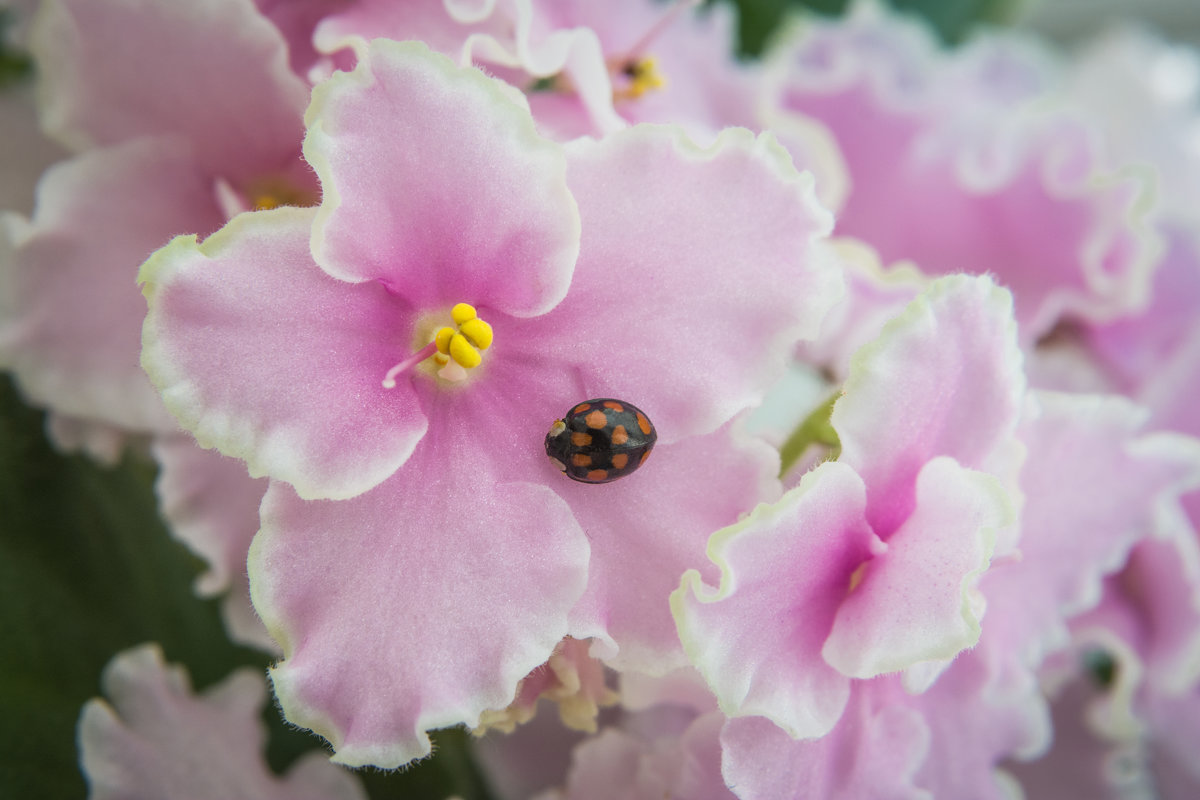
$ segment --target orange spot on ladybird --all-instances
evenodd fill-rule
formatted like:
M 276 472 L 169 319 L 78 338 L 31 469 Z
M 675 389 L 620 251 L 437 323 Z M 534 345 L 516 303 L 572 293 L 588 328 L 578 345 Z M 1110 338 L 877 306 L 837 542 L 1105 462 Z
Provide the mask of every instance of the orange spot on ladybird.
M 650 454 L 651 450 L 647 450 L 643 452 L 643 453 L 639 461 L 639 468 L 643 464 Z
M 628 439 L 628 433 L 623 425 L 618 425 L 611 434 L 611 443 L 614 445 L 623 445 Z
M 617 469 L 622 469 L 626 467 L 628 460 L 628 454 L 624 453 L 620 453 L 612 456 L 611 461 L 612 466 Z
M 598 429 L 604 428 L 607 424 L 607 417 L 603 412 L 597 409 L 588 414 L 585 418 L 585 422 L 589 428 Z
M 587 454 L 572 454 L 572 464 L 577 467 L 589 466 L 591 463 L 591 456 Z
M 579 414 L 589 409 L 591 404 L 585 402 L 578 405 L 572 409 L 572 414 Z
M 619 403 L 614 401 L 605 401 L 602 405 L 606 408 L 619 412 L 624 411 L 624 407 Z
M 582 432 L 573 432 L 571 435 L 571 441 L 572 445 L 579 447 L 589 446 L 592 442 L 592 437 L 590 434 Z
M 645 415 L 639 412 L 637 415 L 637 419 L 638 425 L 643 434 L 648 435 L 652 430 L 650 422 Z
M 597 469 L 599 470 L 592 470 L 587 473 L 587 480 L 594 482 L 599 482 L 605 480 L 608 476 L 607 470 Z

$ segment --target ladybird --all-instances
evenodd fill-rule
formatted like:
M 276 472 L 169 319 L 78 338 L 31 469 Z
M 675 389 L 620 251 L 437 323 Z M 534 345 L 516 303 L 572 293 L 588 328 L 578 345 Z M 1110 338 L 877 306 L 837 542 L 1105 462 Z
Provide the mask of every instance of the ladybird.
M 609 398 L 600 398 L 578 403 L 552 425 L 545 439 L 545 451 L 555 466 L 573 480 L 593 484 L 610 482 L 630 474 L 639 468 L 649 455 L 657 439 L 656 430 L 644 412 L 627 402 Z

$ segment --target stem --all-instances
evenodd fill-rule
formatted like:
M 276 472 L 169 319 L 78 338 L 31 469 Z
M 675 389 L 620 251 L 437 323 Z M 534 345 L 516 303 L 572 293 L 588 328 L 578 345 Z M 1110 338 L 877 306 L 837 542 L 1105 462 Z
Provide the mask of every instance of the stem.
M 840 440 L 830 421 L 830 417 L 835 403 L 841 396 L 841 392 L 837 391 L 810 413 L 791 434 L 780 449 L 781 466 L 779 475 L 783 476 L 791 469 L 811 445 L 822 445 L 830 449 L 826 460 L 836 460 L 840 453 Z

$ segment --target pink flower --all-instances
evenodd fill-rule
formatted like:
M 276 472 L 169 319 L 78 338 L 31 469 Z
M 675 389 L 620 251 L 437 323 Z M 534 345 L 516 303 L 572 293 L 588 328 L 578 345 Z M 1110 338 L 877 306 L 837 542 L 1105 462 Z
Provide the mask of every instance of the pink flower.
M 303 756 L 282 779 L 272 774 L 264 759 L 265 731 L 261 716 L 267 689 L 261 676 L 252 670 L 240 670 L 199 696 L 194 694 L 185 668 L 166 664 L 158 645 L 145 645 L 117 654 L 103 672 L 102 683 L 107 700 L 98 698 L 85 704 L 78 725 L 81 768 L 89 782 L 89 797 L 99 800 L 158 800 L 169 797 L 187 797 L 196 800 L 227 800 L 231 797 L 301 800 L 361 800 L 366 794 L 355 777 L 329 763 L 322 753 Z
M 738 443 L 729 420 L 756 400 L 784 364 L 795 337 L 811 334 L 837 291 L 836 278 L 807 261 L 809 242 L 828 227 L 828 218 L 772 140 L 732 130 L 703 152 L 671 128 L 642 128 L 562 148 L 539 137 L 509 88 L 414 45 L 373 42 L 355 72 L 336 76 L 315 92 L 305 150 L 323 183 L 321 210 L 283 209 L 238 217 L 204 243 L 182 236 L 149 260 L 141 272 L 149 302 L 142 360 L 168 405 L 201 443 L 247 460 L 252 473 L 273 477 L 249 560 L 253 602 L 286 654 L 272 677 L 288 717 L 329 737 L 343 763 L 395 766 L 428 753 L 427 729 L 466 722 L 510 703 L 520 679 L 548 658 L 564 635 L 598 640 L 593 652 L 616 666 L 663 670 L 684 661 L 665 600 L 686 564 L 697 561 L 707 534 L 778 490 L 770 451 Z M 651 414 L 660 436 L 653 457 L 634 477 L 603 487 L 567 482 L 544 457 L 541 443 L 550 423 L 580 401 L 595 396 L 627 398 Z M 441 370 L 426 346 L 441 326 L 460 331 Z M 493 342 L 486 346 L 472 317 L 487 321 Z

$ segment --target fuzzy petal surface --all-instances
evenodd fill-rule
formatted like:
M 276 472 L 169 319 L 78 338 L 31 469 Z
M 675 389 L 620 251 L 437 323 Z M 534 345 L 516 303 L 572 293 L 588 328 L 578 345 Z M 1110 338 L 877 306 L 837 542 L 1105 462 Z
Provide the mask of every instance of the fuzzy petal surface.
M 302 117 L 309 86 L 289 69 L 286 42 L 277 28 L 259 12 L 251 0 L 193 0 L 184 4 L 154 0 L 55 0 L 45 3 L 34 27 L 31 44 L 39 75 L 44 129 L 75 150 L 147 135 L 175 135 L 187 139 L 204 171 L 238 181 L 251 179 L 265 172 L 284 169 L 293 161 L 303 133 Z M 213 49 L 220 42 L 219 58 Z
M 589 537 L 592 549 L 588 589 L 572 613 L 571 630 L 574 637 L 602 637 L 603 647 L 592 651 L 614 669 L 660 674 L 686 663 L 667 600 L 687 568 L 705 563 L 704 550 L 711 532 L 731 524 L 758 503 L 775 501 L 779 494 L 777 454 L 765 445 L 741 440 L 730 424 L 707 436 L 690 437 L 676 444 L 658 445 L 635 476 L 600 487 L 563 480 L 553 488 L 567 502 Z M 719 571 L 709 564 L 701 576 L 712 584 L 719 580 Z
M 172 534 L 207 563 L 209 569 L 195 580 L 194 591 L 201 597 L 223 596 L 222 615 L 227 630 L 234 641 L 274 653 L 278 648 L 253 610 L 250 602 L 246 559 L 251 540 L 259 528 L 259 506 L 267 488 L 267 480 L 249 478 L 244 463 L 201 448 L 186 435 L 158 437 L 151 449 L 160 469 L 155 487 L 161 512 Z
M 92 800 L 158 800 L 183 797 L 199 800 L 365 800 L 365 792 L 353 776 L 335 766 L 320 752 L 302 757 L 282 779 L 272 774 L 264 756 L 266 733 L 261 716 L 266 697 L 265 681 L 255 670 L 242 669 L 200 695 L 193 694 L 187 672 L 180 666 L 168 666 L 158 645 L 145 645 L 119 653 L 103 672 L 102 684 L 109 700 L 95 699 L 85 704 L 78 726 L 81 768 L 87 777 Z
M 143 331 L 143 366 L 163 395 L 164 403 L 203 446 L 246 460 L 252 477 L 267 475 L 293 484 L 302 497 L 352 497 L 379 483 L 405 462 L 428 425 L 409 381 L 401 381 L 391 391 L 381 386 L 382 377 L 400 355 L 413 352 L 413 308 L 377 283 L 351 284 L 332 278 L 314 265 L 307 246 L 314 210 L 285 208 L 241 215 L 201 244 L 193 237 L 179 237 L 148 260 L 139 275 L 150 307 Z
M 785 76 L 779 82 L 778 101 L 788 110 L 809 116 L 829 127 L 842 150 L 852 188 L 838 221 L 839 232 L 871 242 L 886 263 L 911 259 L 927 274 L 986 273 L 1014 292 L 1023 343 L 1032 343 L 1065 314 L 1101 321 L 1135 309 L 1145 300 L 1150 270 L 1160 244 L 1146 217 L 1154 197 L 1142 175 L 1114 170 L 1097 151 L 1090 129 L 1046 103 L 1032 103 L 1046 87 L 1039 60 L 1015 47 L 989 43 L 947 51 L 924 29 L 875 3 L 861 3 L 846 20 L 795 28 L 799 33 L 779 48 Z
M 921 661 L 947 659 L 977 642 L 980 634 L 979 612 L 972 598 L 979 575 L 987 568 L 995 540 L 995 528 L 1011 523 L 1015 516 L 1000 482 L 989 475 L 964 469 L 950 458 L 939 457 L 926 464 L 917 477 L 916 508 L 888 541 L 887 551 L 867 564 L 859 584 L 842 603 L 821 653 L 827 662 L 847 676 L 865 678 L 903 669 Z
M 930 735 L 922 716 L 909 708 L 887 703 L 884 694 L 895 689 L 856 683 L 845 714 L 829 734 L 820 739 L 796 741 L 763 717 L 729 719 L 721 733 L 723 776 L 741 800 L 799 800 L 804 797 L 826 800 L 931 800 L 931 793 L 914 785 L 914 775 L 928 754 Z
M 725 785 L 720 773 L 721 755 L 719 736 L 725 718 L 718 711 L 696 717 L 680 733 L 651 739 L 614 728 L 606 729 L 597 736 L 582 743 L 575 749 L 565 791 L 562 796 L 566 800 L 607 800 L 616 796 L 632 800 L 660 800 L 667 797 L 679 800 L 734 800 L 736 796 Z
M 1182 517 L 1178 499 L 1200 479 L 1200 453 L 1194 440 L 1172 434 L 1143 434 L 1147 412 L 1119 396 L 1081 395 L 1036 392 L 1036 406 L 1022 423 L 1020 435 L 1029 451 L 1019 479 L 1025 499 L 1021 517 L 1020 559 L 998 566 L 983 579 L 983 591 L 1002 611 L 988 621 L 1013 653 L 1035 667 L 1048 652 L 1068 643 L 1067 620 L 1100 602 L 1103 578 L 1124 566 L 1134 545 Z
M 702 151 L 676 127 L 640 126 L 597 140 L 580 140 L 568 146 L 568 182 L 578 201 L 584 227 L 580 255 L 569 294 L 560 306 L 521 331 L 524 346 L 576 373 L 588 396 L 627 397 L 655 420 L 661 444 L 714 430 L 745 408 L 757 404 L 772 381 L 781 376 L 796 339 L 815 337 L 821 318 L 841 293 L 840 276 L 825 262 L 812 258 L 811 241 L 827 232 L 831 219 L 813 197 L 811 177 L 797 173 L 769 134 L 758 137 L 743 129 L 727 129 L 713 146 Z M 637 305 L 637 320 L 613 324 L 613 317 Z
M 958 276 L 938 280 L 883 329 L 880 337 L 860 350 L 853 360 L 840 398 L 830 418 L 843 446 L 840 461 L 854 468 L 868 485 L 868 520 L 877 534 L 885 541 L 914 510 L 917 473 L 935 456 L 950 456 L 968 469 L 980 469 L 1014 433 L 1025 388 L 1010 295 L 985 278 Z
M 262 530 L 251 547 L 249 563 L 253 602 L 286 656 L 272 671 L 276 694 L 288 718 L 329 738 L 340 764 L 397 767 L 431 752 L 427 730 L 461 724 L 476 727 L 483 712 L 512 703 L 519 681 L 548 658 L 568 630 L 568 613 L 585 589 L 588 540 L 566 504 L 544 485 L 511 480 L 539 467 L 554 473 L 538 446 L 528 447 L 527 429 L 505 416 L 506 400 L 483 385 L 476 391 L 440 394 L 434 398 L 430 431 L 398 474 L 370 492 L 348 501 L 304 502 L 282 483 L 273 483 L 262 506 Z
M 860 478 L 846 466 L 832 461 L 811 472 L 776 505 L 758 507 L 748 519 L 714 534 L 709 545 L 709 558 L 722 569 L 719 587 L 706 586 L 696 570 L 688 570 L 670 601 L 686 652 L 714 691 L 724 712 L 730 716 L 756 715 L 767 718 L 795 737 L 820 737 L 834 727 L 850 693 L 850 680 L 824 662 L 819 654 L 851 582 L 851 574 L 881 546 L 864 521 L 865 490 Z
M 187 232 L 209 233 L 222 223 L 208 186 L 188 153 L 177 141 L 145 139 L 95 151 L 59 164 L 48 171 L 39 185 L 37 212 L 28 225 L 11 217 L 0 236 L 0 251 L 12 247 L 10 255 L 0 254 L 0 363 L 14 372 L 25 397 L 58 413 L 127 430 L 169 432 L 177 428 L 138 363 L 144 303 L 135 289 L 136 266 L 174 235 Z
M 527 107 L 517 104 L 499 82 L 474 69 L 461 68 L 421 43 L 377 40 L 370 45 L 354 72 L 335 75 L 316 89 L 306 118 L 309 128 L 303 151 L 320 178 L 324 195 L 313 233 L 313 252 L 318 263 L 333 276 L 356 281 L 380 279 L 420 309 L 468 302 L 522 317 L 540 314 L 555 306 L 567 291 L 579 246 L 579 216 L 567 184 L 562 149 L 537 135 Z

